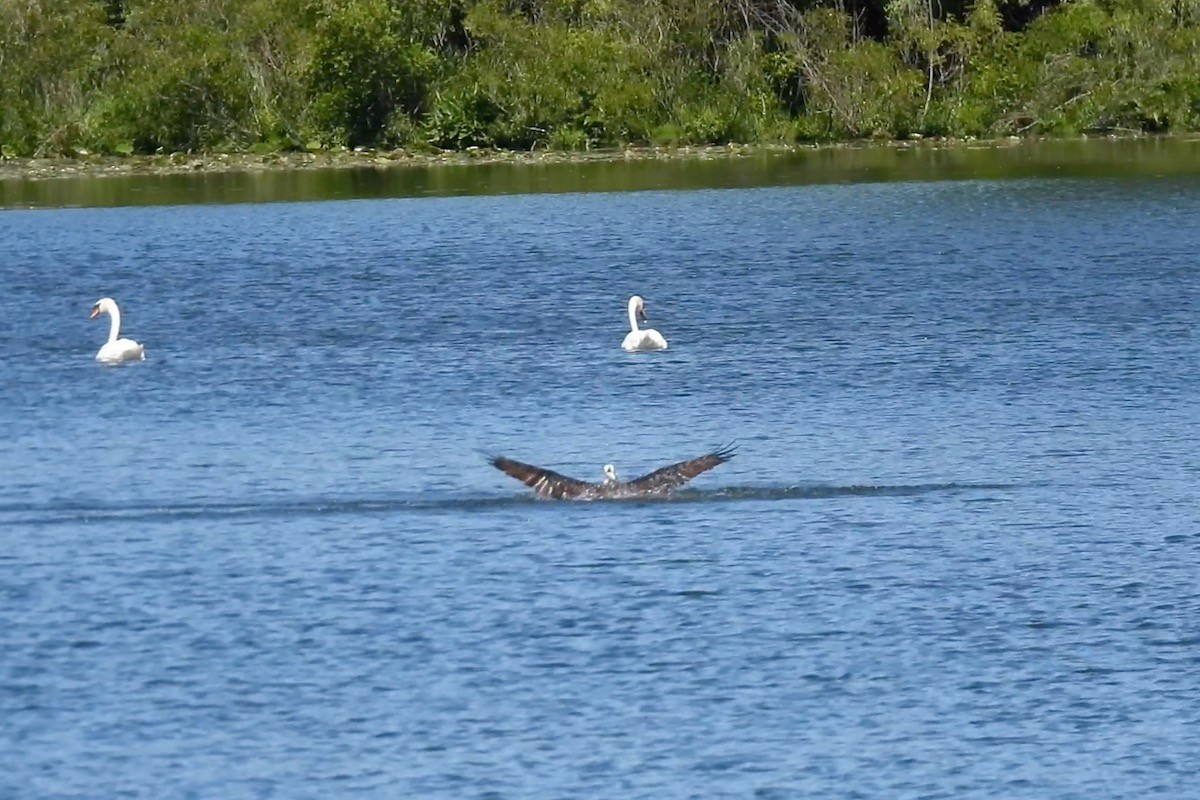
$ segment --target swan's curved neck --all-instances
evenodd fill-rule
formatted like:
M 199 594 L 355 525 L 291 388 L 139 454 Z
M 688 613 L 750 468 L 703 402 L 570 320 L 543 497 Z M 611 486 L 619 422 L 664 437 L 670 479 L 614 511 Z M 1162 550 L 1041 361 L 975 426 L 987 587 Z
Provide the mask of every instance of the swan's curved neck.
M 628 306 L 628 314 L 631 327 L 631 332 L 639 332 L 640 330 L 638 324 L 636 312 L 636 300 L 631 299 Z
M 114 303 L 108 309 L 110 317 L 110 330 L 108 342 L 114 342 L 119 338 L 120 318 L 120 312 Z

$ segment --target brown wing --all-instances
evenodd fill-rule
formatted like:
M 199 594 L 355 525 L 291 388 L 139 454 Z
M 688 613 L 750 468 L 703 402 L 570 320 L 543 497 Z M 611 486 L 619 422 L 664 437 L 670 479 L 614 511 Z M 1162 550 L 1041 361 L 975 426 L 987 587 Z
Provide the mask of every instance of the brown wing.
M 635 493 L 650 493 L 663 492 L 680 486 L 699 475 L 731 459 L 735 454 L 735 446 L 729 445 L 703 456 L 664 467 L 624 484 L 624 488 Z
M 594 491 L 595 485 L 565 476 L 554 471 L 509 459 L 498 455 L 490 460 L 491 464 L 506 474 L 522 482 L 533 489 L 539 497 L 550 499 L 569 499 L 578 497 Z

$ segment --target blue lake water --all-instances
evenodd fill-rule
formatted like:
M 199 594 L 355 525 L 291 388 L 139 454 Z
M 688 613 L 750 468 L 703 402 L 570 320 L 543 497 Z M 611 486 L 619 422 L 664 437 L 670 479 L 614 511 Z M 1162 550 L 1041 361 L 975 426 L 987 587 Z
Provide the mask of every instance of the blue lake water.
M 442 798 L 1193 797 L 1200 746 L 1200 227 L 1200 178 L 882 183 L 710 190 L 4 212 L 0 217 L 5 304 L 0 336 L 0 797 Z M 735 440 L 740 453 L 669 502 L 543 503 L 485 462 L 495 452 L 597 480 L 606 461 L 629 477 Z M 124 334 L 146 345 L 146 362 L 108 369 L 92 360 L 109 327 L 87 313 L 106 294 L 122 304 Z M 662 354 L 622 353 L 627 297 L 644 294 L 651 322 L 671 343 Z

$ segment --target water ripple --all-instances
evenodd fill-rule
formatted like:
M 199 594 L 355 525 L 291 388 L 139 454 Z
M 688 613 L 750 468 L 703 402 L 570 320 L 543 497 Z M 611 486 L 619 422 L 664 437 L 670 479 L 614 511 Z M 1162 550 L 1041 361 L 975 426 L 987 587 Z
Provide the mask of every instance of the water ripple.
M 626 498 L 587 502 L 545 501 L 527 494 L 499 497 L 407 498 L 382 499 L 326 498 L 309 500 L 232 503 L 213 502 L 164 504 L 126 504 L 119 506 L 65 503 L 42 506 L 25 503 L 0 504 L 0 522 L 10 525 L 42 526 L 142 522 L 214 518 L 297 517 L 336 515 L 391 514 L 407 512 L 466 512 L 525 507 L 565 507 L 623 505 L 653 505 L 742 501 L 818 500 L 843 497 L 894 497 L 1013 490 L 1016 484 L 984 483 L 931 483 L 910 485 L 794 486 L 739 486 L 708 490 L 683 490 L 664 497 Z

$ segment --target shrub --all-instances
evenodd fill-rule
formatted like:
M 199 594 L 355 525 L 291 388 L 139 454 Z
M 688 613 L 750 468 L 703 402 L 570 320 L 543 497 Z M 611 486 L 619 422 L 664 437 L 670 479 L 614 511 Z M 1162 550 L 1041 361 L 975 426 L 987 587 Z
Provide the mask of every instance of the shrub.
M 381 0 L 351 0 L 331 6 L 316 26 L 313 57 L 309 69 L 309 83 L 314 96 L 313 120 L 327 143 L 354 145 L 383 143 L 384 134 L 393 114 L 417 114 L 420 110 L 438 66 L 437 53 L 421 42 L 423 17 L 413 17 L 406 13 L 413 9 Z
M 202 150 L 221 147 L 238 148 L 257 138 L 250 124 L 253 106 L 250 80 L 243 63 L 229 47 L 227 41 L 210 27 L 193 23 L 174 28 L 137 29 L 131 23 L 124 33 L 124 71 L 109 78 L 105 94 L 97 99 L 85 122 L 86 136 L 93 146 L 112 151 L 129 142 L 138 152 Z
M 33 3 L 0 2 L 0 146 L 6 154 L 62 153 L 80 145 L 79 132 L 82 118 L 102 76 L 103 61 L 99 56 L 112 40 L 113 32 L 106 24 L 106 10 L 98 3 L 81 3 L 74 0 L 44 0 Z
M 425 128 L 431 143 L 451 148 L 467 143 L 526 149 L 539 146 L 590 147 L 644 139 L 659 111 L 654 106 L 652 89 L 643 53 L 605 32 L 553 22 L 537 26 L 490 3 L 480 3 L 468 14 L 465 24 L 474 45 L 461 70 L 448 76 L 439 88 Z
M 844 13 L 827 9 L 817 9 L 804 14 L 794 32 L 781 38 L 797 76 L 803 98 L 803 115 L 811 120 L 809 130 L 823 130 L 823 134 L 836 137 L 893 136 L 914 128 L 919 122 L 923 98 L 921 74 L 905 65 L 896 51 L 870 39 L 852 42 L 852 20 Z

